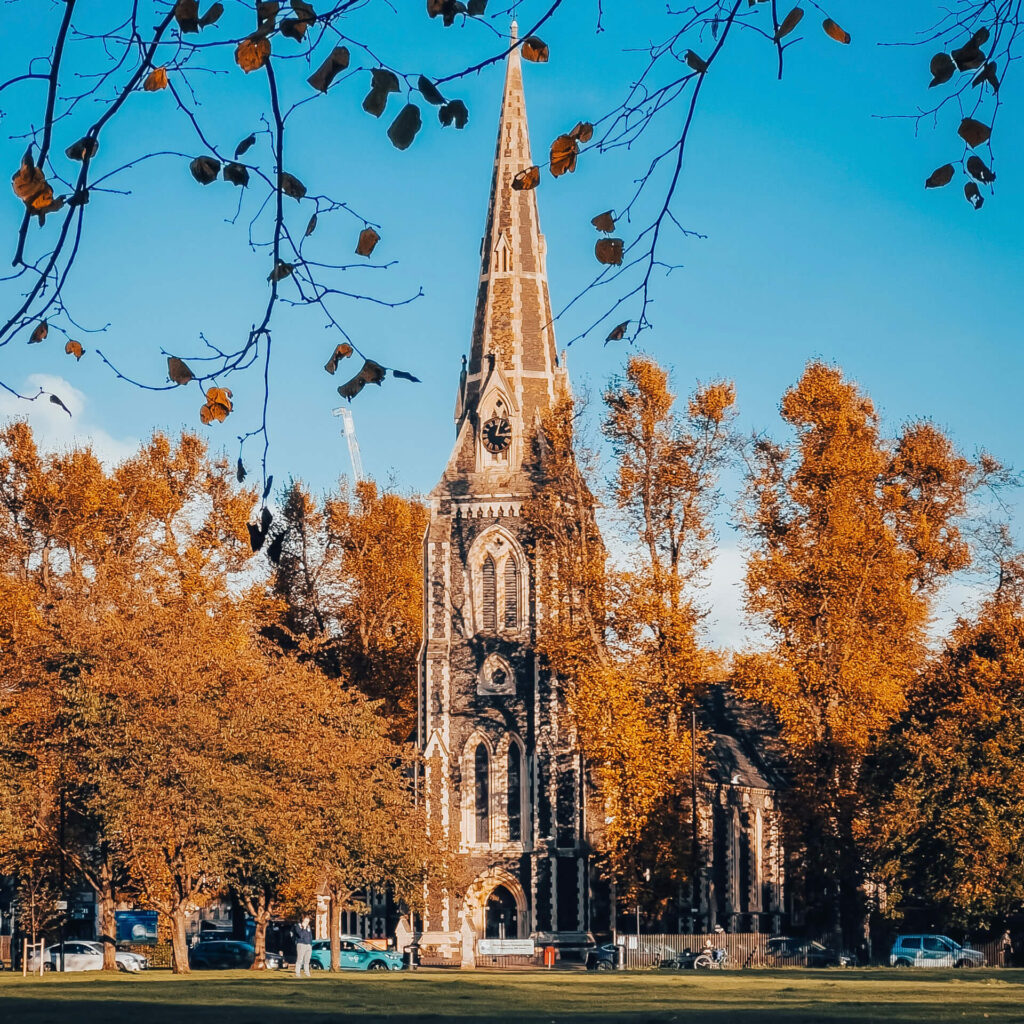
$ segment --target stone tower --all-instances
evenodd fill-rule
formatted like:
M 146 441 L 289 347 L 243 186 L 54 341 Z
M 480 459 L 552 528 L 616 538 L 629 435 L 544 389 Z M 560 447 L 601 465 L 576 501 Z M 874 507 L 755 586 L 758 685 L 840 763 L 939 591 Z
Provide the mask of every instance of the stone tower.
M 422 943 L 446 946 L 463 937 L 520 938 L 539 932 L 577 932 L 586 928 L 589 909 L 581 763 L 560 716 L 561 694 L 535 653 L 537 609 L 528 531 L 520 512 L 533 491 L 530 467 L 539 420 L 568 382 L 556 354 L 536 193 L 511 189 L 515 173 L 532 165 L 519 50 L 508 57 L 468 364 L 463 365 L 455 408 L 456 441 L 441 479 L 430 495 L 430 520 L 425 540 L 424 638 L 420 667 L 418 741 L 426 763 L 421 788 L 430 816 L 470 858 L 477 876 L 464 899 L 444 892 L 429 892 Z

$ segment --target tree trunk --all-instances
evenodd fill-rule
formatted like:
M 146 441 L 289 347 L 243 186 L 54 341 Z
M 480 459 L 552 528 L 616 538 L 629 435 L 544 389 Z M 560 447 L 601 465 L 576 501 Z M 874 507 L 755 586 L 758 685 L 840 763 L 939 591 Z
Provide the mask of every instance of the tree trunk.
M 266 970 L 266 934 L 273 910 L 273 901 L 268 898 L 265 892 L 261 892 L 254 909 L 250 910 L 254 919 L 255 925 L 252 941 L 255 952 L 251 970 Z
M 329 901 L 329 910 L 328 914 L 331 957 L 331 971 L 336 972 L 340 970 L 340 926 L 342 907 L 340 900 L 332 894 Z
M 179 904 L 172 911 L 170 916 L 171 924 L 172 952 L 172 970 L 174 974 L 182 974 L 191 972 L 188 961 L 188 949 L 186 933 L 186 916 L 184 906 Z
M 100 866 L 97 880 L 99 884 L 97 893 L 98 903 L 98 920 L 103 953 L 103 971 L 117 971 L 116 952 L 116 923 L 115 910 L 116 904 L 113 880 L 113 872 L 109 861 L 105 857 Z

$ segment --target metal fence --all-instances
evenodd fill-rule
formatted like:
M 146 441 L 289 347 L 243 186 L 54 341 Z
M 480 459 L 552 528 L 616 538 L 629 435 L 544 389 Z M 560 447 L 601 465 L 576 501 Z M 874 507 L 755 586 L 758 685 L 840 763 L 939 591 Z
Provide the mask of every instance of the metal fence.
M 664 960 L 674 960 L 687 951 L 698 952 L 707 947 L 725 950 L 727 954 L 726 969 L 737 969 L 763 965 L 769 936 L 765 933 L 717 933 L 619 935 L 617 940 L 625 949 L 625 965 L 628 970 L 655 967 Z

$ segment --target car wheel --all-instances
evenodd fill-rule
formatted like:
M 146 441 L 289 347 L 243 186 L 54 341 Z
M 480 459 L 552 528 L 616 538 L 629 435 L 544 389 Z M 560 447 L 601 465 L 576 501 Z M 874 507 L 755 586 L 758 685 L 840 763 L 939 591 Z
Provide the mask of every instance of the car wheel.
M 51 972 L 55 970 L 55 965 L 51 962 L 44 962 L 43 967 L 43 972 Z
M 908 968 L 912 966 L 911 962 L 909 960 L 902 958 L 896 960 L 894 966 L 897 968 Z
M 123 973 L 127 973 L 129 969 L 123 962 L 117 961 L 116 966 L 118 971 Z
M 594 969 L 598 971 L 608 971 L 612 970 L 612 964 L 605 960 L 600 960 L 595 965 Z
M 322 971 L 324 968 L 320 961 L 314 959 L 310 961 L 310 966 L 312 970 Z
M 387 970 L 387 964 L 380 960 L 374 960 L 368 964 L 367 969 L 369 971 L 376 971 Z
M 959 959 L 955 964 L 955 968 L 970 968 L 974 966 L 973 960 L 965 959 Z

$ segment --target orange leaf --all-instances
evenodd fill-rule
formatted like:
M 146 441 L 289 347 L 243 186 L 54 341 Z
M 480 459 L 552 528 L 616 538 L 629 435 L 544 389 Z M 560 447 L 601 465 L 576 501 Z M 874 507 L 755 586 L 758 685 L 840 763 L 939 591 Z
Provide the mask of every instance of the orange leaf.
M 531 190 L 537 187 L 540 181 L 540 168 L 534 165 L 518 172 L 513 179 L 511 186 L 514 190 Z
M 84 353 L 84 349 L 80 342 L 73 340 L 68 340 L 64 349 L 66 354 L 74 355 L 76 360 L 80 360 Z
M 354 350 L 350 344 L 342 343 L 337 345 L 331 357 L 325 365 L 325 370 L 332 375 L 335 373 L 340 360 L 348 357 L 352 355 Z
M 547 62 L 549 58 L 549 48 L 538 36 L 531 36 L 524 40 L 521 50 L 522 56 L 525 59 L 532 62 Z
M 830 18 L 826 18 L 823 23 L 823 28 L 825 32 L 829 37 L 838 42 L 844 44 L 848 44 L 852 41 L 850 34 L 844 30 L 834 21 Z
M 578 145 L 576 141 L 571 135 L 562 134 L 552 143 L 550 151 L 550 172 L 556 177 L 575 170 L 578 151 Z
M 780 24 L 775 33 L 774 39 L 777 42 L 794 30 L 803 17 L 804 11 L 799 7 L 794 7 L 786 16 Z
M 151 92 L 162 90 L 168 87 L 168 78 L 166 68 L 162 66 L 153 69 L 147 77 L 143 86 L 144 91 Z
M 232 410 L 232 392 L 228 389 L 217 387 L 210 387 L 206 393 L 207 402 L 200 410 L 200 418 L 205 425 L 212 421 L 223 422 Z
M 369 257 L 372 253 L 380 240 L 379 234 L 372 227 L 366 227 L 360 233 L 355 253 L 361 256 Z
M 47 182 L 42 169 L 36 166 L 33 161 L 30 152 L 26 152 L 19 170 L 12 178 L 12 186 L 16 195 L 34 212 L 45 210 L 54 202 L 53 189 Z
M 264 66 L 271 54 L 271 45 L 269 39 L 258 36 L 251 36 L 239 42 L 235 52 L 235 60 L 239 67 L 246 73 L 258 70 Z

